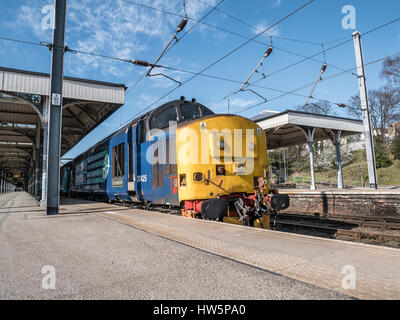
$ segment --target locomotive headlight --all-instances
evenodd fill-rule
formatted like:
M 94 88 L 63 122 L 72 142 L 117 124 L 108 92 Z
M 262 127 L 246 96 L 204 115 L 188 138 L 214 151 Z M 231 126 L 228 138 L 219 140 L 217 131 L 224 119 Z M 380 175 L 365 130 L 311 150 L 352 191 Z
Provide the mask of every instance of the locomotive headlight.
M 193 175 L 193 180 L 197 182 L 200 182 L 204 180 L 204 176 L 203 173 L 199 172 L 195 172 Z
M 248 145 L 248 149 L 251 151 L 255 151 L 255 144 L 253 142 L 249 142 Z

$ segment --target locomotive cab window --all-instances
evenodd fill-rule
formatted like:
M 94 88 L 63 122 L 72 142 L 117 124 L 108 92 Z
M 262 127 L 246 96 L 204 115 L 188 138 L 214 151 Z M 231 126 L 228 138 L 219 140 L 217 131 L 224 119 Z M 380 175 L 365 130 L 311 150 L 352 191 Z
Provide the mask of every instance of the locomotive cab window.
M 112 149 L 112 176 L 113 178 L 118 177 L 123 177 L 124 175 L 124 143 L 121 143 Z
M 212 111 L 204 107 L 199 106 L 199 105 L 189 103 L 185 103 L 180 106 L 181 120 L 182 121 L 187 121 L 195 119 L 214 114 Z
M 200 107 L 196 105 L 186 103 L 180 106 L 181 114 L 181 119 L 182 121 L 186 121 L 194 119 L 201 117 L 201 114 Z
M 201 107 L 202 111 L 202 116 L 207 116 L 215 114 L 210 110 L 203 107 L 202 109 Z
M 168 127 L 170 121 L 177 121 L 179 120 L 177 110 L 174 104 L 171 106 L 166 108 L 162 110 L 158 113 L 153 116 L 151 120 L 151 128 L 154 129 L 163 129 Z

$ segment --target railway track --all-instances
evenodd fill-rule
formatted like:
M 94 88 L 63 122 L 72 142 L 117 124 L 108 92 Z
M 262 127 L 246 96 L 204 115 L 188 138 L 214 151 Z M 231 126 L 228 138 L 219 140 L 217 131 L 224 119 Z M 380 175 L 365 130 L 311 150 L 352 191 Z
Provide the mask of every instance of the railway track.
M 322 216 L 318 213 L 302 212 L 298 212 L 286 211 L 278 216 L 289 219 L 292 218 L 297 220 L 299 219 L 316 222 L 333 221 L 345 223 L 352 225 L 356 225 L 359 227 L 363 227 L 378 228 L 388 230 L 400 230 L 400 217 L 396 216 L 366 216 L 346 215 L 336 214 L 338 215 L 331 214 Z
M 400 230 L 399 218 L 375 217 L 347 217 L 336 220 L 311 216 L 296 214 L 283 214 L 271 215 L 271 227 L 276 230 L 295 232 L 312 235 L 323 236 L 331 238 L 376 244 L 388 245 L 389 246 L 400 247 L 400 233 L 396 231 Z M 391 234 L 385 233 L 389 231 Z
M 394 234 L 384 234 L 385 231 L 395 232 L 400 229 L 400 217 L 369 217 L 334 215 L 327 217 L 314 216 L 309 213 L 306 214 L 287 212 L 283 214 L 275 214 L 271 215 L 271 229 L 278 231 L 292 232 L 315 236 L 332 238 L 337 239 L 383 245 L 387 245 L 393 247 L 400 247 L 400 233 Z M 137 204 L 118 202 L 112 203 L 119 206 L 176 215 L 182 215 L 177 208 L 169 206 L 152 206 L 145 204 Z

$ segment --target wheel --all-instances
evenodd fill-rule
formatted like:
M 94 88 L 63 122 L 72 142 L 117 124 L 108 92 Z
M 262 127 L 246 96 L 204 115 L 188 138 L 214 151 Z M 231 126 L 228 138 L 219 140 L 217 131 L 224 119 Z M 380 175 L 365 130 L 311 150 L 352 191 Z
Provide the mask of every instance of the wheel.
M 222 221 L 223 217 L 227 216 L 227 212 L 228 208 L 227 201 L 224 199 L 211 199 L 204 201 L 201 206 L 201 213 L 203 217 L 207 219 L 214 220 Z

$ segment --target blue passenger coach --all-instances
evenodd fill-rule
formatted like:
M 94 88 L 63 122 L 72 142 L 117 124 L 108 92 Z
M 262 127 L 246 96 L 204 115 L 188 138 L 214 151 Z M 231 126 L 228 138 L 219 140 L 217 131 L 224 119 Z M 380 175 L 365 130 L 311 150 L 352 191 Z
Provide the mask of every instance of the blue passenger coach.
M 168 132 L 169 121 L 175 121 L 179 123 L 214 114 L 209 109 L 199 104 L 194 99 L 190 102 L 183 99 L 169 102 L 134 120 L 120 130 L 101 141 L 84 153 L 62 167 L 61 172 L 61 190 L 64 194 L 84 197 L 92 199 L 108 199 L 112 201 L 122 201 L 143 202 L 164 205 L 179 205 L 177 189 L 177 163 L 168 158 L 170 154 L 176 155 L 176 147 L 175 132 Z M 152 164 L 147 161 L 146 154 L 154 143 L 159 142 L 159 139 L 166 139 L 165 144 L 166 148 L 165 153 L 167 158 L 164 164 Z M 165 132 L 161 137 L 156 135 L 150 135 L 155 130 Z M 170 153 L 170 147 L 175 149 Z
M 270 214 L 288 208 L 290 203 L 288 196 L 277 194 L 276 190 L 270 190 L 266 136 L 265 132 L 255 123 L 247 118 L 236 115 L 216 115 L 195 100 L 187 101 L 183 98 L 169 102 L 141 116 L 97 144 L 62 168 L 62 193 L 92 199 L 143 203 L 147 205 L 179 207 L 182 215 L 187 217 L 209 219 L 262 228 L 269 228 Z M 189 163 L 185 160 L 187 149 L 206 156 L 206 161 L 199 163 Z M 198 140 L 189 140 L 190 145 L 185 150 L 185 139 L 190 137 L 187 132 L 195 133 Z M 202 142 L 206 142 L 209 150 L 203 148 Z M 181 153 L 177 154 L 178 146 Z

